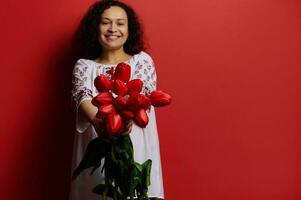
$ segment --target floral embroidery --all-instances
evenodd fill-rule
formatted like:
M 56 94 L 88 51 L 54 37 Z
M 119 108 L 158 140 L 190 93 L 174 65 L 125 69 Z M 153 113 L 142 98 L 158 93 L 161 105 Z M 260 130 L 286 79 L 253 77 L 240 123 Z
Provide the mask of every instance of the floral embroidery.
M 106 70 L 106 74 L 110 76 L 108 77 L 111 78 L 114 72 L 114 67 L 109 67 L 111 68 L 107 67 Z
M 141 65 L 139 61 L 138 61 L 136 65 L 139 71 L 140 70 L 141 70 L 143 66 L 144 65 Z
M 71 96 L 73 103 L 74 106 L 74 103 L 77 108 L 79 104 L 84 98 L 93 98 L 92 88 L 91 87 L 91 83 L 89 83 L 89 79 L 87 71 L 88 70 L 88 66 L 84 66 L 78 61 L 75 66 L 73 70 L 72 83 L 72 87 Z
M 75 100 L 77 107 L 78 105 L 82 100 L 83 99 L 88 97 L 91 98 L 89 97 L 93 98 L 92 90 L 88 89 L 85 87 L 83 89 L 79 90 L 76 96 L 74 96 L 74 102 Z
M 137 78 L 141 79 L 143 82 L 143 84 L 142 93 L 147 94 L 149 94 L 156 89 L 156 74 L 154 64 L 150 56 L 146 55 L 148 57 L 140 59 L 140 62 L 138 61 L 135 67 L 134 75 L 136 79 Z

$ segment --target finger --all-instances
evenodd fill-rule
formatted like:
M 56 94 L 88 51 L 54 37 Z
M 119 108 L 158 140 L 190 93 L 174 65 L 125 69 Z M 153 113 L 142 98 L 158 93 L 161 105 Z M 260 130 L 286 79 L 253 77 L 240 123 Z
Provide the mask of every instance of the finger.
M 126 132 L 121 135 L 126 136 L 130 134 L 130 132 Z
M 133 122 L 134 121 L 129 121 L 131 122 L 128 122 L 126 126 L 128 130 L 131 126 L 132 128 Z
M 131 131 L 131 129 L 127 130 L 126 131 L 121 134 L 123 135 L 129 135 Z
M 131 123 L 127 129 L 128 132 L 131 132 L 133 126 L 132 125 L 134 124 Z

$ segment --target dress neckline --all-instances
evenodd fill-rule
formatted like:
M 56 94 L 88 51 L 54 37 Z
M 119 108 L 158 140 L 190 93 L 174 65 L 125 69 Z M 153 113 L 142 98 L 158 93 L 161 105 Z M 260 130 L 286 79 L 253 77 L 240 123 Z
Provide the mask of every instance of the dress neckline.
M 98 62 L 94 60 L 90 60 L 99 65 L 110 66 L 114 65 L 114 66 L 119 64 L 120 63 L 113 64 L 106 64 Z M 134 55 L 132 56 L 128 59 L 125 61 L 124 60 L 123 63 L 128 62 L 134 58 Z M 121 63 L 122 63 L 121 61 L 120 64 Z

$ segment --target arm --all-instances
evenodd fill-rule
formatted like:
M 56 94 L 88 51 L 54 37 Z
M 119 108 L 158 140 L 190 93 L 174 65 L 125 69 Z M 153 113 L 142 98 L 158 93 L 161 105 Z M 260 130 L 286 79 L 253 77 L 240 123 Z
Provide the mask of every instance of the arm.
M 141 70 L 140 75 L 141 73 L 141 78 L 143 81 L 144 82 L 143 93 L 148 94 L 152 93 L 151 92 L 156 90 L 157 86 L 157 77 L 156 70 L 154 62 L 152 58 L 148 53 L 144 52 L 143 55 L 143 62 L 144 66 Z
M 84 118 L 91 123 L 94 127 L 99 137 L 102 136 L 103 126 L 103 120 L 96 117 L 97 111 L 98 111 L 97 107 L 94 106 L 91 102 L 91 100 L 83 100 L 79 106 L 79 111 L 78 111 L 80 116 Z
M 92 124 L 93 124 L 93 122 L 96 117 L 97 112 L 97 108 L 91 103 L 91 100 L 85 100 L 80 104 L 79 109 L 79 115 L 81 115 L 83 117 Z
M 76 118 L 76 128 L 79 133 L 83 133 L 87 128 L 89 124 L 93 125 L 99 137 L 104 137 L 109 135 L 103 132 L 105 131 L 103 120 L 96 117 L 98 111 L 97 107 L 94 106 L 91 101 L 93 97 L 93 84 L 91 80 L 92 76 L 91 71 L 91 67 L 85 63 L 82 59 L 79 59 L 76 64 L 73 71 L 73 84 L 72 95 L 75 105 L 77 111 Z M 122 134 L 128 134 L 131 130 L 131 126 L 132 122 L 126 124 L 126 131 Z

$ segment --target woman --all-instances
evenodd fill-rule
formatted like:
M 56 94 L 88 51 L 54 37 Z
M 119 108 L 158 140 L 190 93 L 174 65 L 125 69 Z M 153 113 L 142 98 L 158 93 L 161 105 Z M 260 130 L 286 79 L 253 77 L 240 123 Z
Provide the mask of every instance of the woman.
M 72 96 L 77 110 L 76 123 L 76 132 L 73 152 L 72 171 L 77 167 L 83 156 L 88 143 L 93 139 L 97 137 L 101 137 L 105 140 L 110 140 L 115 138 L 109 138 L 102 133 L 102 120 L 96 118 L 97 108 L 91 104 L 91 99 L 99 93 L 92 83 L 97 75 L 102 74 L 111 77 L 108 71 L 119 63 L 124 62 L 131 66 L 131 79 L 139 78 L 144 81 L 142 93 L 148 94 L 156 89 L 156 73 L 153 61 L 149 54 L 144 51 L 143 34 L 140 23 L 133 9 L 127 5 L 119 1 L 99 1 L 92 5 L 82 20 L 77 35 L 77 42 L 80 53 L 80 58 L 76 63 L 73 72 L 73 85 Z M 152 159 L 151 180 L 151 184 L 149 188 L 149 197 L 154 200 L 160 199 L 164 198 L 159 145 L 154 107 L 152 106 L 148 112 L 149 122 L 146 128 L 142 128 L 131 122 L 127 124 L 124 134 L 129 134 L 133 143 L 134 151 L 134 160 L 139 163 L 142 163 L 148 159 Z M 89 170 L 84 171 L 71 185 L 70 196 L 70 200 L 100 200 L 100 196 L 90 191 L 97 185 L 104 182 L 104 176 L 99 167 L 90 177 Z

